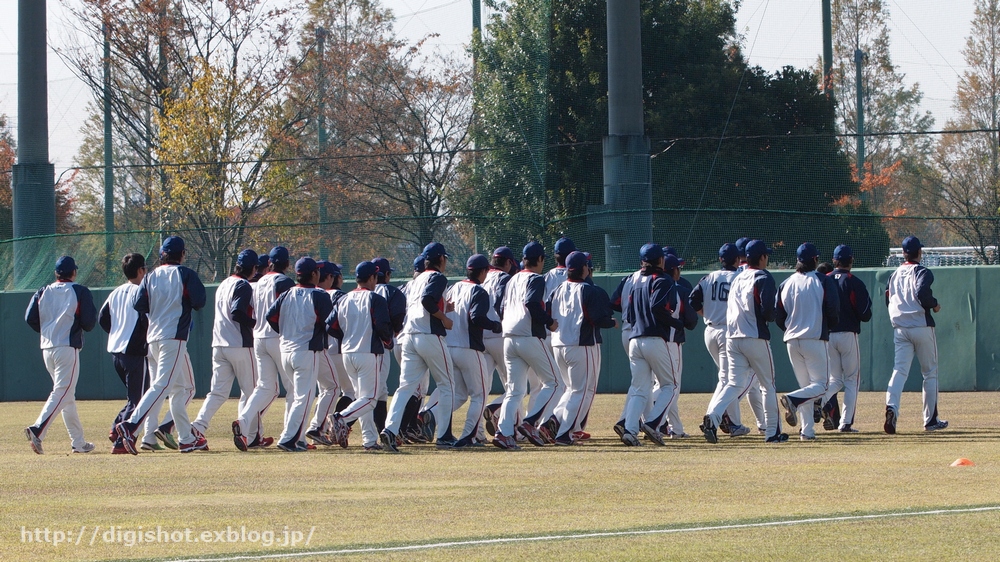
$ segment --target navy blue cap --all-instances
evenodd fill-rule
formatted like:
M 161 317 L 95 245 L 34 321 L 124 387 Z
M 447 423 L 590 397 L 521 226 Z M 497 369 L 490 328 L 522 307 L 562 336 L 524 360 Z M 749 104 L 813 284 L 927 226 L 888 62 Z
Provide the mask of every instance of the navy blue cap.
M 414 259 L 413 264 L 412 263 L 414 272 L 421 273 L 425 271 L 425 258 L 423 254 L 420 254 Z
M 770 255 L 774 250 L 770 248 L 763 241 L 759 240 L 751 240 L 746 246 L 746 256 L 751 259 L 760 257 L 764 255 Z
M 170 236 L 163 241 L 160 250 L 160 254 L 176 254 L 184 251 L 185 247 L 184 240 L 178 236 Z
M 554 246 L 554 253 L 563 256 L 567 256 L 577 249 L 573 241 L 565 236 L 557 240 Z
M 902 248 L 906 254 L 914 254 L 922 248 L 924 247 L 923 245 L 917 237 L 911 235 L 906 237 L 902 242 Z
M 467 260 L 466 267 L 467 270 L 486 269 L 490 267 L 490 263 L 488 258 L 481 254 L 474 254 Z
M 260 268 L 267 268 L 270 264 L 270 258 L 268 254 L 265 253 L 258 255 L 258 259 L 257 266 Z
M 317 263 L 312 257 L 307 256 L 299 259 L 295 264 L 295 271 L 297 274 L 306 275 L 310 274 L 318 269 Z
M 639 253 L 640 260 L 647 263 L 655 263 L 660 258 L 664 257 L 663 249 L 659 244 L 649 243 L 642 246 Z
M 726 261 L 730 261 L 734 260 L 738 257 L 740 253 L 735 244 L 727 243 L 720 247 L 719 252 L 719 257 Z
M 853 258 L 853 252 L 850 246 L 843 244 L 836 246 L 833 255 L 833 259 L 837 261 L 844 261 Z
M 426 245 L 422 253 L 428 259 L 432 259 L 441 256 L 450 257 L 445 248 L 440 242 L 432 242 Z
M 578 251 L 572 251 L 567 257 L 565 263 L 567 269 L 576 271 L 578 270 L 582 270 L 584 266 L 587 266 L 589 261 L 589 255 L 584 252 Z
M 335 276 L 341 276 L 342 274 L 341 267 L 336 263 L 324 260 L 320 260 L 322 261 L 317 262 L 317 266 L 321 273 L 321 276 L 326 276 L 330 275 Z
M 803 261 L 809 259 L 814 259 L 819 257 L 819 253 L 818 250 L 814 244 L 807 242 L 800 245 L 797 250 L 796 254 L 798 261 Z
M 245 249 L 238 254 L 236 262 L 241 269 L 246 272 L 253 272 L 251 271 L 258 266 L 258 256 L 254 250 L 250 249 Z
M 664 255 L 667 256 L 671 255 L 677 258 L 679 264 L 684 266 L 685 260 L 679 256 L 677 251 L 674 247 L 666 246 L 663 249 Z
M 391 266 L 389 261 L 383 257 L 377 257 L 370 261 L 375 264 L 378 269 L 378 273 L 383 275 L 390 272 L 395 271 Z
M 273 247 L 269 253 L 270 260 L 273 262 L 277 262 L 286 263 L 290 260 L 288 249 L 282 246 Z
M 747 257 L 746 248 L 748 244 L 753 240 L 747 237 L 743 237 L 734 242 L 739 256 Z
M 356 278 L 361 279 L 366 279 L 377 273 L 377 266 L 373 263 L 369 261 L 363 261 L 356 265 L 355 272 Z
M 516 259 L 512 251 L 508 246 L 502 246 L 495 249 L 493 253 L 493 257 L 504 257 L 510 260 L 515 261 Z
M 62 275 L 70 275 L 78 269 L 74 259 L 70 256 L 62 256 L 57 259 L 55 266 L 55 273 Z
M 678 269 L 681 265 L 681 261 L 675 255 L 671 254 L 666 254 L 664 257 L 664 270 Z
M 543 246 L 538 241 L 532 241 L 523 247 L 522 254 L 524 258 L 533 259 L 546 256 L 545 251 Z
M 592 269 L 593 269 L 592 257 L 591 253 L 587 252 L 584 252 L 585 255 L 587 260 L 587 266 Z

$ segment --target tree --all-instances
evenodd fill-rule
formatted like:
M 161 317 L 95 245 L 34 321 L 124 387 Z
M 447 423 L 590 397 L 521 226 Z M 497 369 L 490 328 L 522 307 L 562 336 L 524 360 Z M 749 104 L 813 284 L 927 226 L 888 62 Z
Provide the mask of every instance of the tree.
M 1000 0 L 977 0 L 975 14 L 963 54 L 967 67 L 960 78 L 954 105 L 956 116 L 945 128 L 952 131 L 971 130 L 976 132 L 953 132 L 942 136 L 935 151 L 935 161 L 939 168 L 941 181 L 940 198 L 949 228 L 975 249 L 985 263 L 999 263 L 997 251 L 988 251 L 989 246 L 1000 247 Z
M 857 95 L 855 50 L 860 49 L 864 54 L 862 73 L 865 133 L 865 170 L 855 172 L 860 176 L 874 176 L 882 178 L 863 185 L 866 199 L 875 211 L 887 217 L 899 217 L 909 214 L 934 214 L 922 193 L 929 187 L 925 180 L 930 174 L 929 158 L 932 148 L 931 136 L 923 135 L 897 135 L 893 133 L 922 133 L 930 130 L 935 121 L 928 112 L 920 113 L 920 105 L 923 95 L 918 84 L 906 85 L 906 77 L 891 60 L 888 22 L 890 17 L 888 4 L 882 0 L 832 0 L 834 54 L 833 77 L 838 123 L 844 135 L 844 148 L 853 164 L 857 165 Z M 899 223 L 888 220 L 886 225 L 894 239 L 898 240 L 910 233 L 898 228 Z

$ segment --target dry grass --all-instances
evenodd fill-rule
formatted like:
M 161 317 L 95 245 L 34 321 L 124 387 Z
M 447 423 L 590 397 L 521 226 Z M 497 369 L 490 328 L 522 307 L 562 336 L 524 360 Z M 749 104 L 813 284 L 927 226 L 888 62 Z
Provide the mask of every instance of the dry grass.
M 41 403 L 0 403 L 0 468 L 6 487 L 0 499 L 0 558 L 14 560 L 135 559 L 253 552 L 280 553 L 285 549 L 251 544 L 104 544 L 100 536 L 112 526 L 204 531 L 234 528 L 314 531 L 309 550 L 533 535 L 662 528 L 963 506 L 1000 505 L 1000 432 L 995 422 L 998 393 L 956 393 L 942 395 L 941 413 L 952 425 L 944 432 L 925 434 L 919 425 L 919 394 L 905 394 L 899 436 L 881 434 L 882 393 L 863 394 L 858 436 L 821 432 L 818 441 L 766 446 L 759 437 L 725 438 L 713 447 L 699 437 L 635 449 L 622 447 L 610 429 L 621 408 L 622 396 L 599 396 L 591 419 L 595 440 L 575 448 L 528 448 L 515 454 L 489 448 L 463 452 L 438 451 L 430 446 L 406 447 L 407 455 L 365 454 L 355 446 L 293 455 L 273 450 L 239 454 L 227 430 L 236 402 L 226 404 L 208 434 L 211 451 L 183 455 L 170 451 L 113 457 L 104 435 L 120 403 L 83 401 L 79 407 L 89 438 L 99 445 L 91 455 L 69 455 L 69 441 L 59 420 L 51 428 L 44 457 L 32 454 L 21 432 L 36 416 Z M 476 546 L 377 555 L 388 559 L 782 559 L 828 557 L 847 559 L 917 559 L 992 558 L 999 542 L 995 534 L 1000 512 L 989 512 L 746 529 Z M 53 546 L 22 542 L 21 527 L 86 532 L 80 545 Z M 696 432 L 708 395 L 683 395 L 681 405 L 688 433 Z M 971 458 L 978 466 L 953 469 L 948 465 L 958 457 Z M 88 543 L 96 526 L 100 531 L 93 547 Z

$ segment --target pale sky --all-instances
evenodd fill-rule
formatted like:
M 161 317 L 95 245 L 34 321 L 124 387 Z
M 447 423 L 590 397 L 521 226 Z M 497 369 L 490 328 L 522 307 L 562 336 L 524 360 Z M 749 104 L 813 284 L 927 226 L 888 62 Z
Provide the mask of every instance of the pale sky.
M 939 129 L 952 114 L 951 106 L 958 78 L 965 68 L 961 52 L 968 34 L 974 10 L 974 0 L 888 0 L 891 17 L 890 25 L 893 61 L 907 77 L 907 83 L 918 82 L 924 93 L 923 109 L 933 114 Z M 751 63 L 772 71 L 788 65 L 804 68 L 815 64 L 822 52 L 821 0 L 742 0 L 736 29 L 743 37 L 743 49 Z M 49 39 L 49 98 L 50 156 L 58 175 L 71 165 L 80 143 L 79 130 L 86 118 L 86 105 L 92 94 L 63 63 L 53 50 L 71 44 L 63 4 L 76 0 L 47 0 Z M 471 0 L 383 0 L 383 4 L 394 11 L 397 31 L 414 40 L 428 34 L 439 34 L 432 42 L 439 49 L 463 49 L 469 42 L 471 34 Z M 8 115 L 12 125 L 16 128 L 16 100 L 17 0 L 0 0 L 0 112 Z

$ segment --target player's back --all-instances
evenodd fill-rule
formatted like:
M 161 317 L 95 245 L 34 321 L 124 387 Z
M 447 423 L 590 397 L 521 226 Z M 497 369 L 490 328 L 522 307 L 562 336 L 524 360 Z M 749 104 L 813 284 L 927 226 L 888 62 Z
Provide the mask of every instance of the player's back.
M 290 288 L 294 283 L 289 277 L 282 273 L 276 272 L 269 272 L 260 278 L 253 286 L 253 307 L 255 311 L 259 311 L 256 316 L 256 323 L 252 334 L 257 339 L 276 338 L 279 334 L 270 327 L 265 316 L 268 311 L 282 293 Z

